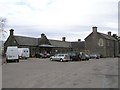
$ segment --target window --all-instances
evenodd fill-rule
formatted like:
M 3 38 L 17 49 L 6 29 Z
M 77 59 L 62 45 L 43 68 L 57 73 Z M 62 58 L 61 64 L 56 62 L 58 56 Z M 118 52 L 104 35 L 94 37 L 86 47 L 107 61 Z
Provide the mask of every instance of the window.
M 100 38 L 98 42 L 99 47 L 100 46 L 104 46 L 104 43 L 102 38 Z

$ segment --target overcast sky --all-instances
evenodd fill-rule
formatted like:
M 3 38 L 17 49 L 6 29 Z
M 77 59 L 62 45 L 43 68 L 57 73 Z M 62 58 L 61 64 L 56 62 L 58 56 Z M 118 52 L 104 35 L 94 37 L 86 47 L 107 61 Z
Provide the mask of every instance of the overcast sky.
M 69 41 L 76 41 L 79 39 L 85 40 L 83 39 L 92 32 L 92 26 L 97 26 L 99 32 L 106 33 L 109 31 L 111 31 L 113 35 L 113 33 L 118 33 L 118 1 L 120 0 L 0 0 L 0 17 L 4 17 L 7 19 L 6 26 L 7 35 L 9 35 L 9 29 L 12 28 L 15 30 L 15 35 L 29 36 L 32 37 L 40 37 L 40 34 L 43 33 L 49 38 L 47 39 L 56 39 L 60 40 L 63 38 L 61 37 L 66 37 L 66 40 Z

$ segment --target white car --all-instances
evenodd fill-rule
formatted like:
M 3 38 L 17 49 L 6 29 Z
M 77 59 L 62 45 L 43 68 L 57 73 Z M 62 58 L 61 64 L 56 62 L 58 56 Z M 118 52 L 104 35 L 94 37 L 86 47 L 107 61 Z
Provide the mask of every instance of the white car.
M 54 61 L 54 60 L 63 62 L 64 61 L 69 61 L 70 59 L 70 58 L 69 54 L 57 54 L 55 55 L 50 57 L 50 60 L 53 61 Z

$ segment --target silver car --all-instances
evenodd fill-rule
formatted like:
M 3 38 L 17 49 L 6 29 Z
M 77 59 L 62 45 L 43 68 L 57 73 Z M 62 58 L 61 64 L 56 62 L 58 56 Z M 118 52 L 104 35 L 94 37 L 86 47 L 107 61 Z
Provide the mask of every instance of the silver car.
M 50 57 L 51 62 L 52 61 L 56 60 L 54 61 L 61 61 L 61 62 L 65 61 L 69 61 L 70 59 L 70 58 L 69 54 L 57 54 L 55 55 Z

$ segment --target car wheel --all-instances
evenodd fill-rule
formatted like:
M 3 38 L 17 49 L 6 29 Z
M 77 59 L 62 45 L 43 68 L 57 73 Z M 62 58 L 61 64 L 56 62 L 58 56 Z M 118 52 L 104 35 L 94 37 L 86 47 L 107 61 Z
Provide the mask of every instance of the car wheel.
M 50 57 L 50 61 L 53 61 L 52 57 L 51 59 Z
M 63 62 L 63 59 L 60 59 L 61 62 Z

